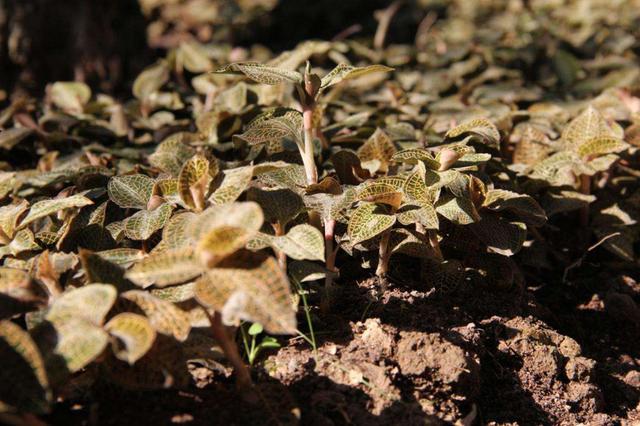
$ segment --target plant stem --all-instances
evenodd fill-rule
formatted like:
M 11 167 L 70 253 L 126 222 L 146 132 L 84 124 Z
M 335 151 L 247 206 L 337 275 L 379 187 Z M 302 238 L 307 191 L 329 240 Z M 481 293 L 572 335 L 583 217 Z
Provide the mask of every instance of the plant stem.
M 583 174 L 580 177 L 580 192 L 585 195 L 589 195 L 591 192 L 591 177 L 587 175 Z M 587 204 L 581 208 L 580 213 L 580 225 L 585 228 L 589 222 L 589 204 Z
M 304 147 L 301 153 L 306 175 L 308 186 L 317 183 L 318 179 L 318 175 L 315 163 L 313 145 L 313 116 L 314 102 L 307 105 L 303 105 L 303 115 L 304 137 Z
M 321 309 L 324 314 L 330 310 L 332 295 L 333 281 L 333 277 L 331 273 L 335 270 L 335 259 L 337 254 L 334 250 L 334 234 L 336 221 L 332 219 L 326 219 L 324 226 L 325 254 L 325 259 L 327 272 L 327 276 L 325 277 L 324 294 L 321 304 Z
M 235 342 L 229 335 L 225 326 L 222 322 L 221 314 L 216 311 L 213 315 L 209 315 L 213 336 L 220 345 L 226 357 L 233 366 L 237 376 L 236 381 L 238 388 L 247 388 L 252 386 L 252 382 L 249 370 L 242 360 Z
M 314 354 L 317 352 L 317 345 L 313 325 L 310 313 L 310 309 L 307 302 L 306 295 L 299 281 L 294 279 L 295 280 L 291 280 L 295 283 L 302 301 L 308 328 L 311 338 L 308 337 L 298 330 L 299 334 L 308 342 L 309 342 L 312 347 Z
M 438 239 L 437 231 L 435 230 L 428 230 L 427 232 L 430 244 L 433 249 L 438 260 L 442 261 L 445 259 L 444 258 L 441 251 L 440 246 Z
M 287 264 L 287 258 L 285 253 L 281 250 L 276 250 L 276 254 L 278 262 L 279 265 L 282 270 L 286 272 Z M 284 234 L 284 227 L 278 222 L 277 222 L 273 224 L 274 231 L 276 236 L 283 236 Z
M 388 249 L 391 233 L 390 229 L 383 233 L 380 243 L 379 250 L 379 260 L 376 271 L 376 275 L 379 277 L 385 277 L 388 271 L 388 266 L 390 255 Z

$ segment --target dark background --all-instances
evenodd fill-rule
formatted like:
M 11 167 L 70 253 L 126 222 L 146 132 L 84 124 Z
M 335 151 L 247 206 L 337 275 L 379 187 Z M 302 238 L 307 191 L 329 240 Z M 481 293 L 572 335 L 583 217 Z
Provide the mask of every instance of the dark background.
M 260 43 L 275 51 L 290 49 L 304 39 L 330 39 L 356 23 L 362 27 L 355 37 L 371 37 L 377 28 L 374 11 L 388 7 L 392 0 L 279 0 L 274 9 L 257 13 L 241 23 L 226 23 L 211 25 L 212 29 L 191 27 L 178 17 L 167 23 L 168 42 L 160 48 L 149 40 L 147 29 L 153 22 L 164 20 L 161 7 L 146 16 L 142 13 L 138 0 L 0 0 L 0 88 L 9 93 L 17 89 L 39 94 L 47 82 L 63 80 L 82 80 L 107 92 L 125 91 L 139 71 L 171 47 L 172 41 L 192 37 L 202 42 L 216 42 L 244 46 Z M 405 0 L 401 10 L 393 21 L 387 39 L 389 43 L 411 41 L 423 13 L 407 13 L 417 2 Z M 225 5 L 232 12 L 237 9 L 235 0 L 202 0 Z

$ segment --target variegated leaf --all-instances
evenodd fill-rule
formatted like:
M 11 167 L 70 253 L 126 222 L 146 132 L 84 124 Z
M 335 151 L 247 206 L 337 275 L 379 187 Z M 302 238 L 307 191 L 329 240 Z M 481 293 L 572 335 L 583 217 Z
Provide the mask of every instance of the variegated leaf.
M 117 176 L 109 180 L 108 189 L 109 199 L 122 208 L 128 208 L 145 209 L 150 198 L 153 192 L 154 180 L 146 175 L 138 174 L 133 175 Z
M 151 349 L 156 337 L 156 332 L 146 317 L 136 314 L 128 312 L 124 312 L 114 316 L 105 326 L 105 330 L 118 339 L 113 342 L 113 350 L 116 357 L 132 365 L 141 358 Z
M 125 277 L 129 279 L 133 282 L 143 287 L 147 287 L 153 284 L 160 287 L 182 283 L 197 277 L 203 272 L 203 268 L 194 255 L 192 246 L 178 249 L 171 249 L 151 254 L 134 265 L 130 270 L 126 272 Z
M 80 318 L 90 323 L 98 326 L 102 324 L 106 316 L 112 307 L 117 297 L 117 292 L 114 286 L 107 284 L 89 284 L 66 292 L 56 299 L 45 315 L 45 319 L 54 323 L 63 323 L 75 318 Z
M 498 146 L 500 139 L 500 134 L 496 126 L 489 120 L 482 118 L 477 118 L 464 122 L 448 131 L 445 136 L 447 138 L 456 138 L 464 134 L 470 134 L 478 136 L 483 141 L 489 145 L 494 146 Z
M 394 225 L 396 221 L 396 217 L 388 213 L 387 209 L 382 206 L 371 203 L 362 203 L 351 215 L 348 226 L 347 232 L 349 237 L 349 241 L 352 246 L 375 237 L 379 235 Z
M 262 233 L 258 235 L 248 244 L 248 248 L 253 249 L 260 249 L 266 246 L 270 246 L 275 249 L 283 252 L 290 258 L 298 260 L 325 260 L 324 245 L 324 238 L 321 232 L 316 228 L 308 224 L 302 224 L 292 227 L 284 236 L 274 236 Z
M 236 201 L 245 190 L 251 181 L 254 173 L 253 166 L 247 166 L 226 170 L 224 171 L 222 181 L 209 197 L 209 202 L 214 205 L 218 205 L 230 203 Z
M 180 196 L 182 200 L 188 207 L 197 211 L 203 211 L 205 199 L 212 177 L 209 172 L 210 163 L 204 155 L 197 154 L 186 162 L 183 166 L 178 177 L 178 183 Z
M 391 139 L 382 129 L 378 128 L 358 150 L 357 153 L 358 157 L 364 162 L 375 160 L 381 161 L 380 172 L 386 172 L 390 163 L 397 150 Z
M 219 73 L 242 74 L 254 81 L 262 84 L 273 85 L 283 82 L 300 83 L 302 82 L 302 75 L 298 72 L 266 65 L 255 62 L 240 62 L 236 63 L 232 63 L 215 71 Z
M 339 64 L 321 79 L 321 88 L 325 89 L 343 81 L 355 79 L 372 73 L 381 72 L 389 72 L 395 69 L 382 65 L 371 65 L 363 67 L 356 67 L 346 64 Z
M 271 223 L 278 223 L 284 226 L 299 215 L 304 207 L 303 201 L 300 195 L 288 189 L 265 190 L 254 187 L 247 190 L 247 200 L 253 201 L 259 204 L 264 214 L 264 221 Z
M 487 193 L 482 206 L 494 211 L 511 211 L 527 224 L 534 226 L 542 226 L 546 221 L 546 214 L 540 205 L 531 197 L 524 194 L 519 194 L 511 191 L 496 189 L 487 191 Z
M 221 312 L 224 322 L 228 324 L 237 324 L 241 320 L 261 323 L 269 333 L 280 334 L 294 333 L 296 329 L 296 318 L 288 279 L 274 258 L 246 251 L 223 262 L 203 276 L 196 284 L 196 297 L 199 302 L 208 307 Z
M 174 177 L 177 177 L 185 162 L 195 155 L 195 150 L 186 144 L 191 140 L 191 135 L 187 133 L 176 133 L 166 138 L 163 142 L 159 144 L 154 153 L 147 159 L 151 165 L 160 169 Z
M 619 139 L 611 137 L 595 137 L 597 138 L 590 139 L 581 144 L 577 149 L 577 154 L 582 157 L 593 157 L 605 154 L 618 153 L 627 149 L 630 145 Z
M 142 210 L 124 220 L 124 234 L 129 238 L 135 240 L 146 240 L 156 231 L 163 228 L 171 216 L 173 209 L 171 205 L 167 203 L 164 203 L 154 210 Z
M 37 220 L 66 209 L 81 207 L 93 204 L 93 202 L 82 194 L 77 194 L 69 197 L 56 199 L 49 199 L 37 202 L 31 206 L 28 215 L 20 222 L 19 229 L 24 228 L 33 222 Z
M 142 310 L 155 330 L 162 334 L 173 336 L 176 340 L 181 341 L 187 340 L 191 327 L 188 314 L 177 307 L 172 303 L 154 296 L 147 292 L 142 290 L 131 290 L 122 294 L 122 297 L 134 303 L 138 308 Z

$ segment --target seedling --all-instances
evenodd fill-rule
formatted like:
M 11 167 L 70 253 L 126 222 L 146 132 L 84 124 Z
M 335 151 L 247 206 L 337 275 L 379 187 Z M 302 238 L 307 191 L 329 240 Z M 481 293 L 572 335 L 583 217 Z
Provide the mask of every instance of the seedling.
M 253 366 L 256 359 L 263 350 L 268 349 L 276 349 L 280 347 L 279 342 L 274 338 L 270 336 L 264 336 L 257 344 L 258 337 L 264 330 L 262 326 L 258 323 L 254 323 L 245 330 L 244 324 L 240 327 L 246 356 L 250 366 Z

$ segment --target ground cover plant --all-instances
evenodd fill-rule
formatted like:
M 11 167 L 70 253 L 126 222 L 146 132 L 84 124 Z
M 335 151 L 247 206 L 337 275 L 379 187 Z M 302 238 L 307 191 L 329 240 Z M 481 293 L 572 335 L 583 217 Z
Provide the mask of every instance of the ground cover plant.
M 42 93 L 17 85 L 2 91 L 0 152 L 0 420 L 9 424 L 568 424 L 634 424 L 640 420 L 640 287 L 638 281 L 640 101 L 640 3 L 633 1 L 399 1 L 381 4 L 371 28 L 344 25 L 332 40 L 301 40 L 290 48 L 273 51 L 263 44 L 235 45 L 232 39 L 249 33 L 269 11 L 277 17 L 288 2 L 198 1 L 139 1 L 157 58 L 134 76 L 125 93 L 109 92 L 78 71 L 75 80 L 48 81 Z M 413 28 L 410 40 L 392 38 L 406 27 Z

